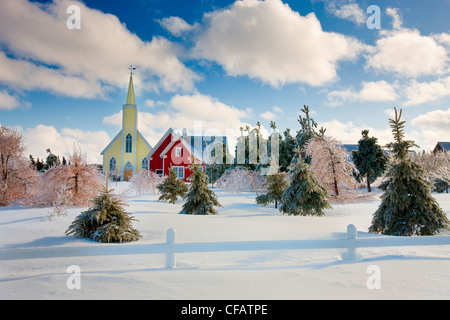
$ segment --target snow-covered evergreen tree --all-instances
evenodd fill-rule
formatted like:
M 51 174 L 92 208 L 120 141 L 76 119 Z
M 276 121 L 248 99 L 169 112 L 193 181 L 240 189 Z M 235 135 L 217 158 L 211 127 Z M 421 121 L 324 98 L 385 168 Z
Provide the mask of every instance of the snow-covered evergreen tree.
M 177 178 L 176 174 L 172 168 L 170 168 L 168 177 L 161 183 L 157 187 L 160 193 L 158 201 L 169 201 L 169 203 L 174 204 L 178 198 L 184 198 L 188 190 L 187 184 L 183 181 Z
M 191 161 L 192 165 L 191 166 L 193 172 L 190 177 L 192 179 L 190 183 L 189 190 L 185 198 L 185 202 L 183 205 L 182 210 L 178 213 L 182 214 L 199 215 L 214 215 L 218 214 L 214 207 L 222 207 L 218 201 L 217 196 L 208 186 L 208 179 L 207 175 L 203 172 L 199 170 L 199 165 L 194 163 L 193 158 Z
M 241 135 L 239 138 L 238 136 L 235 152 L 234 166 L 240 166 L 250 170 L 254 170 L 258 168 L 263 162 L 267 160 L 267 140 L 262 136 L 261 131 L 261 124 L 257 121 L 256 127 L 252 129 L 247 125 L 244 130 L 241 126 Z M 243 131 L 245 131 L 249 134 L 243 135 Z
M 81 213 L 72 223 L 66 231 L 66 235 L 72 235 L 78 238 L 87 238 L 104 243 L 137 241 L 141 236 L 140 233 L 132 227 L 132 223 L 136 219 L 124 210 L 124 204 L 120 198 L 105 187 L 104 186 L 99 195 L 92 201 L 92 205 L 88 210 Z
M 291 135 L 290 130 L 288 127 L 283 133 L 284 137 L 284 138 L 281 142 L 279 150 L 280 150 L 279 161 L 280 167 L 280 171 L 283 172 L 289 172 L 288 168 L 291 163 L 295 153 L 295 146 L 296 142 L 295 138 Z
M 279 203 L 284 192 L 288 185 L 286 177 L 287 174 L 279 172 L 271 175 L 267 176 L 263 186 L 267 191 L 266 193 L 263 193 L 256 197 L 256 204 L 260 204 L 265 206 L 271 203 L 275 203 L 275 208 L 278 208 L 278 203 Z
M 374 137 L 369 137 L 369 130 L 362 130 L 362 138 L 358 142 L 358 149 L 352 152 L 353 161 L 355 165 L 359 172 L 358 177 L 362 177 L 366 179 L 367 187 L 368 192 L 371 192 L 371 183 L 375 182 L 375 180 L 383 174 L 387 166 L 388 158 L 385 154 L 381 147 L 377 142 L 378 139 Z
M 329 203 L 326 189 L 320 185 L 310 167 L 311 166 L 302 160 L 301 151 L 298 147 L 296 151 L 298 155 L 298 161 L 290 165 L 290 184 L 284 192 L 281 199 L 281 205 L 279 209 L 283 214 L 294 215 L 300 215 L 304 216 L 309 215 L 324 216 L 324 209 L 332 209 Z
M 395 119 L 389 119 L 394 138 L 394 142 L 387 144 L 393 154 L 394 158 L 394 162 L 389 169 L 386 175 L 388 179 L 386 184 L 384 193 L 381 197 L 381 203 L 374 215 L 369 230 L 370 232 L 401 236 L 420 235 L 432 235 L 436 233 L 441 229 L 448 228 L 449 221 L 445 214 L 431 194 L 431 185 L 425 177 L 424 172 L 421 166 L 411 160 L 408 156 L 411 147 L 416 146 L 413 140 L 404 140 L 404 127 L 405 121 L 401 121 L 401 116 L 402 110 L 398 113 L 394 107 L 395 113 Z
M 310 139 L 317 136 L 318 134 L 315 129 L 317 128 L 317 123 L 310 117 L 310 113 L 309 106 L 304 105 L 303 109 L 300 110 L 305 114 L 305 116 L 299 115 L 298 121 L 300 124 L 300 129 L 297 133 L 295 140 L 294 150 L 298 149 L 302 150 L 302 154 L 300 156 L 309 164 L 311 160 L 310 156 L 305 153 L 306 149 L 305 150 L 306 145 Z M 297 162 L 299 154 L 295 151 L 292 160 L 293 163 Z

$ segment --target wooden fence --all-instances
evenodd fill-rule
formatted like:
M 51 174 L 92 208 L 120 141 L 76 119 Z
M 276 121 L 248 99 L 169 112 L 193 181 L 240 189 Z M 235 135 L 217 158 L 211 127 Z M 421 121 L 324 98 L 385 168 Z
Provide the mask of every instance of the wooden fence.
M 105 244 L 89 246 L 32 248 L 6 249 L 0 250 L 0 260 L 36 259 L 43 258 L 53 258 L 118 255 L 162 254 L 166 254 L 166 268 L 176 268 L 176 255 L 180 253 L 213 252 L 263 251 L 274 250 L 300 250 L 323 249 L 346 249 L 342 259 L 349 261 L 357 260 L 357 248 L 381 247 L 421 246 L 442 245 L 450 245 L 450 236 L 445 235 L 404 237 L 380 236 L 358 238 L 355 225 L 348 225 L 346 236 L 341 239 L 309 240 L 280 240 L 258 241 L 244 241 L 192 243 L 178 243 L 174 228 L 166 231 L 166 243 L 150 244 Z

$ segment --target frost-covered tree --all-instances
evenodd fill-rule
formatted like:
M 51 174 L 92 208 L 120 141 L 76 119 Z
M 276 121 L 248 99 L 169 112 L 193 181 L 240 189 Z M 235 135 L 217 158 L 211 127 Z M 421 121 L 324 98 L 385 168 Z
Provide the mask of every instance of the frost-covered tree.
M 185 198 L 185 202 L 183 205 L 182 210 L 178 213 L 182 214 L 197 215 L 214 215 L 218 214 L 214 207 L 222 207 L 218 200 L 216 195 L 208 186 L 208 179 L 207 175 L 203 172 L 199 170 L 199 165 L 194 163 L 193 159 L 191 167 L 193 172 L 190 177 L 192 178 L 189 188 L 189 190 Z
M 223 189 L 224 191 L 236 194 L 246 191 L 251 191 L 253 190 L 258 197 L 259 193 L 258 190 L 260 190 L 265 180 L 263 176 L 259 172 L 246 169 L 245 167 L 239 166 L 234 168 L 226 170 L 222 176 L 216 181 L 216 186 Z
M 139 231 L 132 227 L 132 222 L 136 221 L 132 215 L 124 210 L 124 204 L 120 198 L 105 187 L 104 186 L 99 195 L 92 200 L 92 206 L 87 210 L 81 213 L 72 223 L 66 231 L 66 235 L 72 235 L 78 238 L 88 238 L 92 240 L 104 243 L 137 241 L 141 236 Z
M 67 186 L 67 191 L 70 195 L 70 206 L 88 206 L 90 199 L 96 197 L 102 186 L 102 181 L 98 168 L 87 164 L 86 155 L 81 153 L 81 149 L 74 144 L 72 154 L 69 155 L 69 164 L 64 166 L 60 165 L 55 166 L 46 171 L 43 177 L 43 183 L 44 187 L 40 196 L 40 200 L 43 204 L 47 204 L 51 205 L 56 199 L 58 190 L 63 186 Z
M 332 137 L 322 135 L 311 138 L 306 146 L 306 155 L 311 156 L 311 169 L 315 174 L 319 182 L 328 192 L 332 196 L 337 200 L 344 200 L 354 193 L 357 183 L 355 179 L 354 174 L 358 172 L 354 164 L 349 161 L 350 157 L 349 153 L 344 149 L 339 141 Z
M 187 195 L 188 188 L 187 184 L 182 180 L 177 178 L 176 174 L 172 168 L 170 168 L 168 177 L 164 181 L 160 183 L 157 187 L 160 193 L 158 201 L 167 201 L 172 204 L 175 204 L 178 198 L 183 198 Z
M 32 167 L 28 159 L 24 156 L 25 148 L 23 136 L 17 129 L 5 127 L 0 125 L 0 206 L 4 206 L 18 202 L 25 205 L 29 205 L 34 203 L 34 198 L 39 188 L 40 178 L 38 174 Z
M 275 208 L 278 208 L 278 203 L 279 203 L 284 192 L 288 185 L 287 174 L 279 172 L 271 175 L 268 175 L 262 187 L 268 191 L 263 193 L 256 197 L 256 204 L 260 204 L 265 206 L 271 203 L 275 203 Z
M 53 202 L 51 211 L 49 211 L 49 217 L 51 218 L 64 215 L 67 213 L 67 209 L 70 205 L 71 198 L 71 194 L 72 193 L 68 192 L 68 187 L 65 185 L 61 185 L 56 191 L 55 198 Z
M 430 191 L 431 185 L 424 175 L 424 171 L 421 166 L 411 160 L 408 156 L 411 147 L 416 146 L 413 140 L 404 140 L 404 127 L 405 121 L 401 121 L 401 116 L 402 110 L 398 113 L 395 107 L 395 119 L 389 119 L 394 139 L 394 141 L 386 146 L 393 152 L 394 162 L 388 170 L 386 175 L 388 179 L 386 184 L 384 193 L 381 197 L 381 203 L 374 215 L 369 230 L 370 232 L 401 236 L 420 235 L 432 235 L 436 233 L 441 229 L 448 228 L 449 221 L 445 214 L 437 202 L 432 196 Z
M 135 190 L 138 194 L 142 194 L 144 192 L 152 191 L 155 196 L 156 194 L 156 189 L 158 185 L 162 182 L 163 178 L 159 175 L 152 171 L 147 170 L 143 169 L 133 175 L 132 176 L 129 181 L 131 185 L 131 188 Z
M 362 138 L 358 142 L 358 150 L 353 151 L 352 154 L 353 161 L 355 165 L 359 172 L 358 177 L 362 177 L 366 179 L 367 187 L 368 192 L 371 192 L 371 183 L 375 182 L 375 180 L 383 174 L 387 167 L 388 159 L 381 147 L 377 142 L 378 139 L 374 137 L 369 137 L 369 130 L 362 130 Z
M 310 167 L 310 165 L 303 161 L 299 147 L 296 151 L 299 156 L 297 162 L 291 164 L 289 168 L 290 182 L 288 186 L 282 195 L 281 200 L 281 205 L 279 209 L 283 214 L 294 215 L 300 215 L 304 216 L 309 215 L 324 216 L 324 209 L 332 209 L 328 201 L 328 197 L 326 189 L 320 185 Z
M 440 192 L 448 191 L 450 184 L 450 152 L 440 151 L 435 153 L 422 151 L 424 152 L 418 153 L 414 153 L 410 155 L 412 161 L 416 163 L 422 167 L 424 171 L 425 176 L 427 180 L 431 182 L 433 186 L 435 191 Z

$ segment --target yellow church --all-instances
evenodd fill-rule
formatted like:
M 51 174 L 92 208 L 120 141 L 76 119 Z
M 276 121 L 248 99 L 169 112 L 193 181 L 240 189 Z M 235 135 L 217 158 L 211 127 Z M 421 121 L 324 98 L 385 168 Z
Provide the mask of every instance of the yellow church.
M 138 109 L 135 103 L 134 87 L 133 82 L 133 72 L 131 72 L 129 82 L 126 104 L 123 105 L 122 122 L 122 129 L 101 153 L 103 157 L 103 172 L 120 176 L 120 180 L 128 180 L 135 173 L 143 169 L 149 169 L 148 156 L 152 149 L 150 145 L 138 130 Z

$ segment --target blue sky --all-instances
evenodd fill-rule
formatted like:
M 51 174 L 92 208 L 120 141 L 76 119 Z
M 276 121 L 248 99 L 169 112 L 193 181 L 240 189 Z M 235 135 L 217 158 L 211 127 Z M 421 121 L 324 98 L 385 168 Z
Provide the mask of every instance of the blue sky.
M 43 157 L 47 148 L 60 155 L 71 150 L 73 142 L 78 142 L 91 162 L 100 162 L 100 152 L 120 129 L 121 109 L 125 102 L 130 63 L 137 67 L 135 78 L 136 102 L 140 111 L 139 129 L 151 144 L 155 144 L 169 126 L 193 132 L 195 124 L 201 120 L 203 131 L 226 133 L 248 124 L 253 127 L 259 120 L 268 133 L 270 120 L 274 120 L 282 133 L 288 127 L 294 135 L 299 128 L 297 120 L 302 105 L 309 105 L 315 120 L 343 143 L 357 143 L 362 129 L 367 129 L 383 143 L 389 142 L 391 138 L 388 120 L 394 107 L 403 108 L 407 137 L 416 141 L 422 149 L 430 150 L 439 141 L 450 141 L 450 1 L 399 0 L 395 1 L 316 0 L 170 1 L 142 0 L 118 1 L 54 1 L 0 0 L 0 124 L 19 127 L 23 131 L 30 154 Z M 72 12 L 66 13 L 69 5 L 76 5 L 80 10 L 81 29 L 69 29 L 66 24 Z M 380 8 L 380 29 L 369 29 L 366 22 L 373 13 L 366 13 L 370 4 Z

